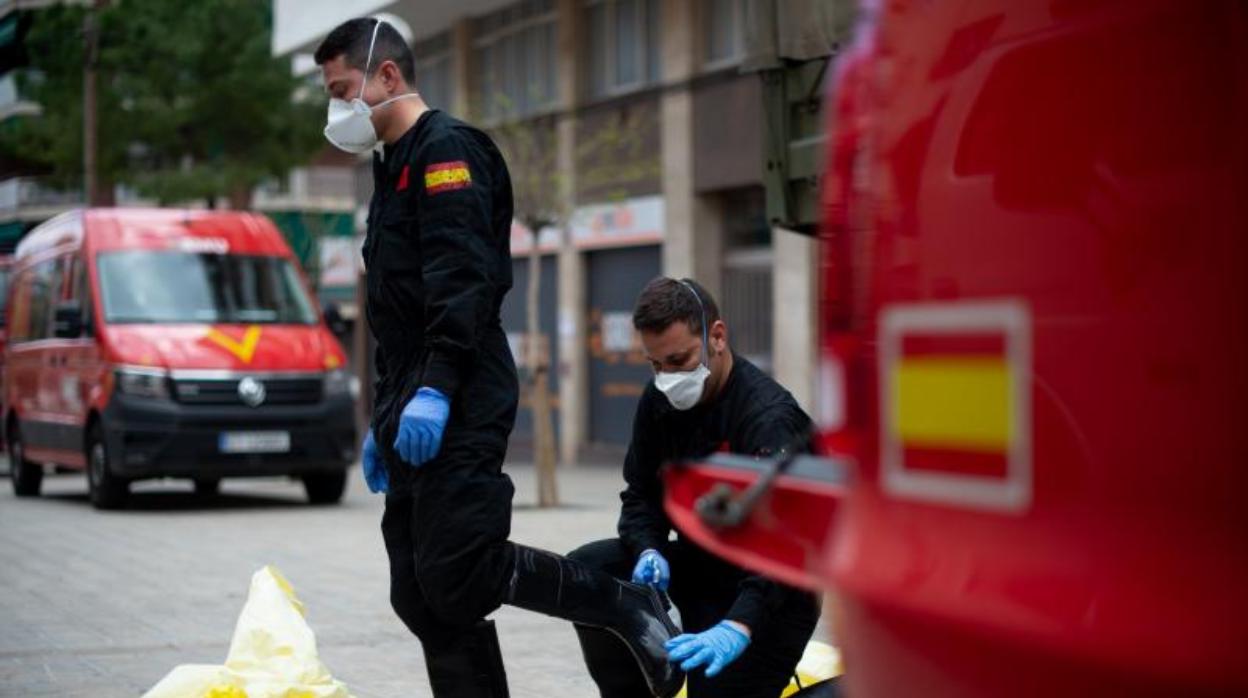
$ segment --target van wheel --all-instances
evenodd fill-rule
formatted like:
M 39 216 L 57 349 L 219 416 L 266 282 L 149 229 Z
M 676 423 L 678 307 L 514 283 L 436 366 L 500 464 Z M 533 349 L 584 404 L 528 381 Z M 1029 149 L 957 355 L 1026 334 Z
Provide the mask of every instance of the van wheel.
M 340 501 L 345 491 L 347 475 L 345 471 L 333 471 L 304 475 L 302 478 L 309 502 L 313 504 L 331 504 Z
M 16 419 L 11 426 L 8 434 L 10 461 L 10 476 L 15 495 L 19 497 L 34 497 L 39 496 L 43 477 L 43 469 L 41 464 L 32 462 L 25 458 L 24 443 Z
M 117 476 L 112 471 L 100 426 L 93 426 L 88 439 L 87 452 L 87 472 L 90 502 L 96 509 L 117 509 L 124 506 L 129 493 L 129 483 Z
M 194 491 L 197 496 L 204 497 L 216 496 L 220 490 L 221 480 L 216 478 L 198 478 L 194 480 Z

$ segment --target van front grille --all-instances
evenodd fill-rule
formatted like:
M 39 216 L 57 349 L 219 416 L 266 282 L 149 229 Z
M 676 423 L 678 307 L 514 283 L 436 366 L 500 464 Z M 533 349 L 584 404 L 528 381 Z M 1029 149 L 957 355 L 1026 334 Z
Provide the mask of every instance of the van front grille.
M 182 404 L 232 406 L 245 404 L 239 393 L 239 383 L 245 376 L 234 378 L 174 378 L 174 398 Z M 319 376 L 304 376 L 295 378 L 259 377 L 254 378 L 264 387 L 265 396 L 261 405 L 290 405 L 313 404 L 321 401 L 323 382 Z

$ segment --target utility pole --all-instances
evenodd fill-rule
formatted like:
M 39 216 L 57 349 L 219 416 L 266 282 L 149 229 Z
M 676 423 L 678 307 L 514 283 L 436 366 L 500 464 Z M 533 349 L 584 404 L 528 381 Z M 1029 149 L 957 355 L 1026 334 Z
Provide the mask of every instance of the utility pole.
M 83 86 L 83 139 L 84 183 L 86 203 L 91 206 L 105 205 L 112 198 L 100 190 L 98 170 L 97 70 L 99 54 L 99 13 L 107 5 L 107 0 L 94 0 L 93 8 L 86 14 L 84 22 L 84 38 L 85 44 Z

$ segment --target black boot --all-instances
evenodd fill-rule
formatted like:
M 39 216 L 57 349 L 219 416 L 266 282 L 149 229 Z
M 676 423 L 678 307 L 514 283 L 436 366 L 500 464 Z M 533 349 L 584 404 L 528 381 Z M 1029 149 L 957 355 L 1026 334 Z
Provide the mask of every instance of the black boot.
M 598 690 L 599 698 L 633 698 L 650 695 L 650 690 L 644 675 L 627 646 L 610 631 L 580 624 L 574 624 L 575 629 L 585 662 L 586 667 Z
M 435 698 L 508 698 L 509 694 L 504 666 L 493 621 L 481 621 L 470 629 L 431 648 L 435 643 L 422 641 L 429 678 Z
M 508 604 L 581 624 L 605 629 L 623 641 L 640 667 L 652 694 L 658 698 L 670 698 L 680 691 L 684 677 L 679 669 L 668 661 L 664 643 L 680 633 L 669 617 L 657 592 L 651 588 L 615 579 L 606 573 L 553 553 L 516 545 L 516 566 L 507 598 Z

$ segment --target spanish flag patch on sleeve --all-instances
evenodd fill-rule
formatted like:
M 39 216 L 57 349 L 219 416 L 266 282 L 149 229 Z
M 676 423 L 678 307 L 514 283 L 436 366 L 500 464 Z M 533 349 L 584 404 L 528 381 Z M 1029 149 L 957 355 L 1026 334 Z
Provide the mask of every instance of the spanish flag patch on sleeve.
M 434 194 L 452 190 L 467 188 L 472 185 L 472 179 L 467 163 L 463 161 L 452 161 L 428 165 L 424 173 L 425 190 L 429 194 Z

